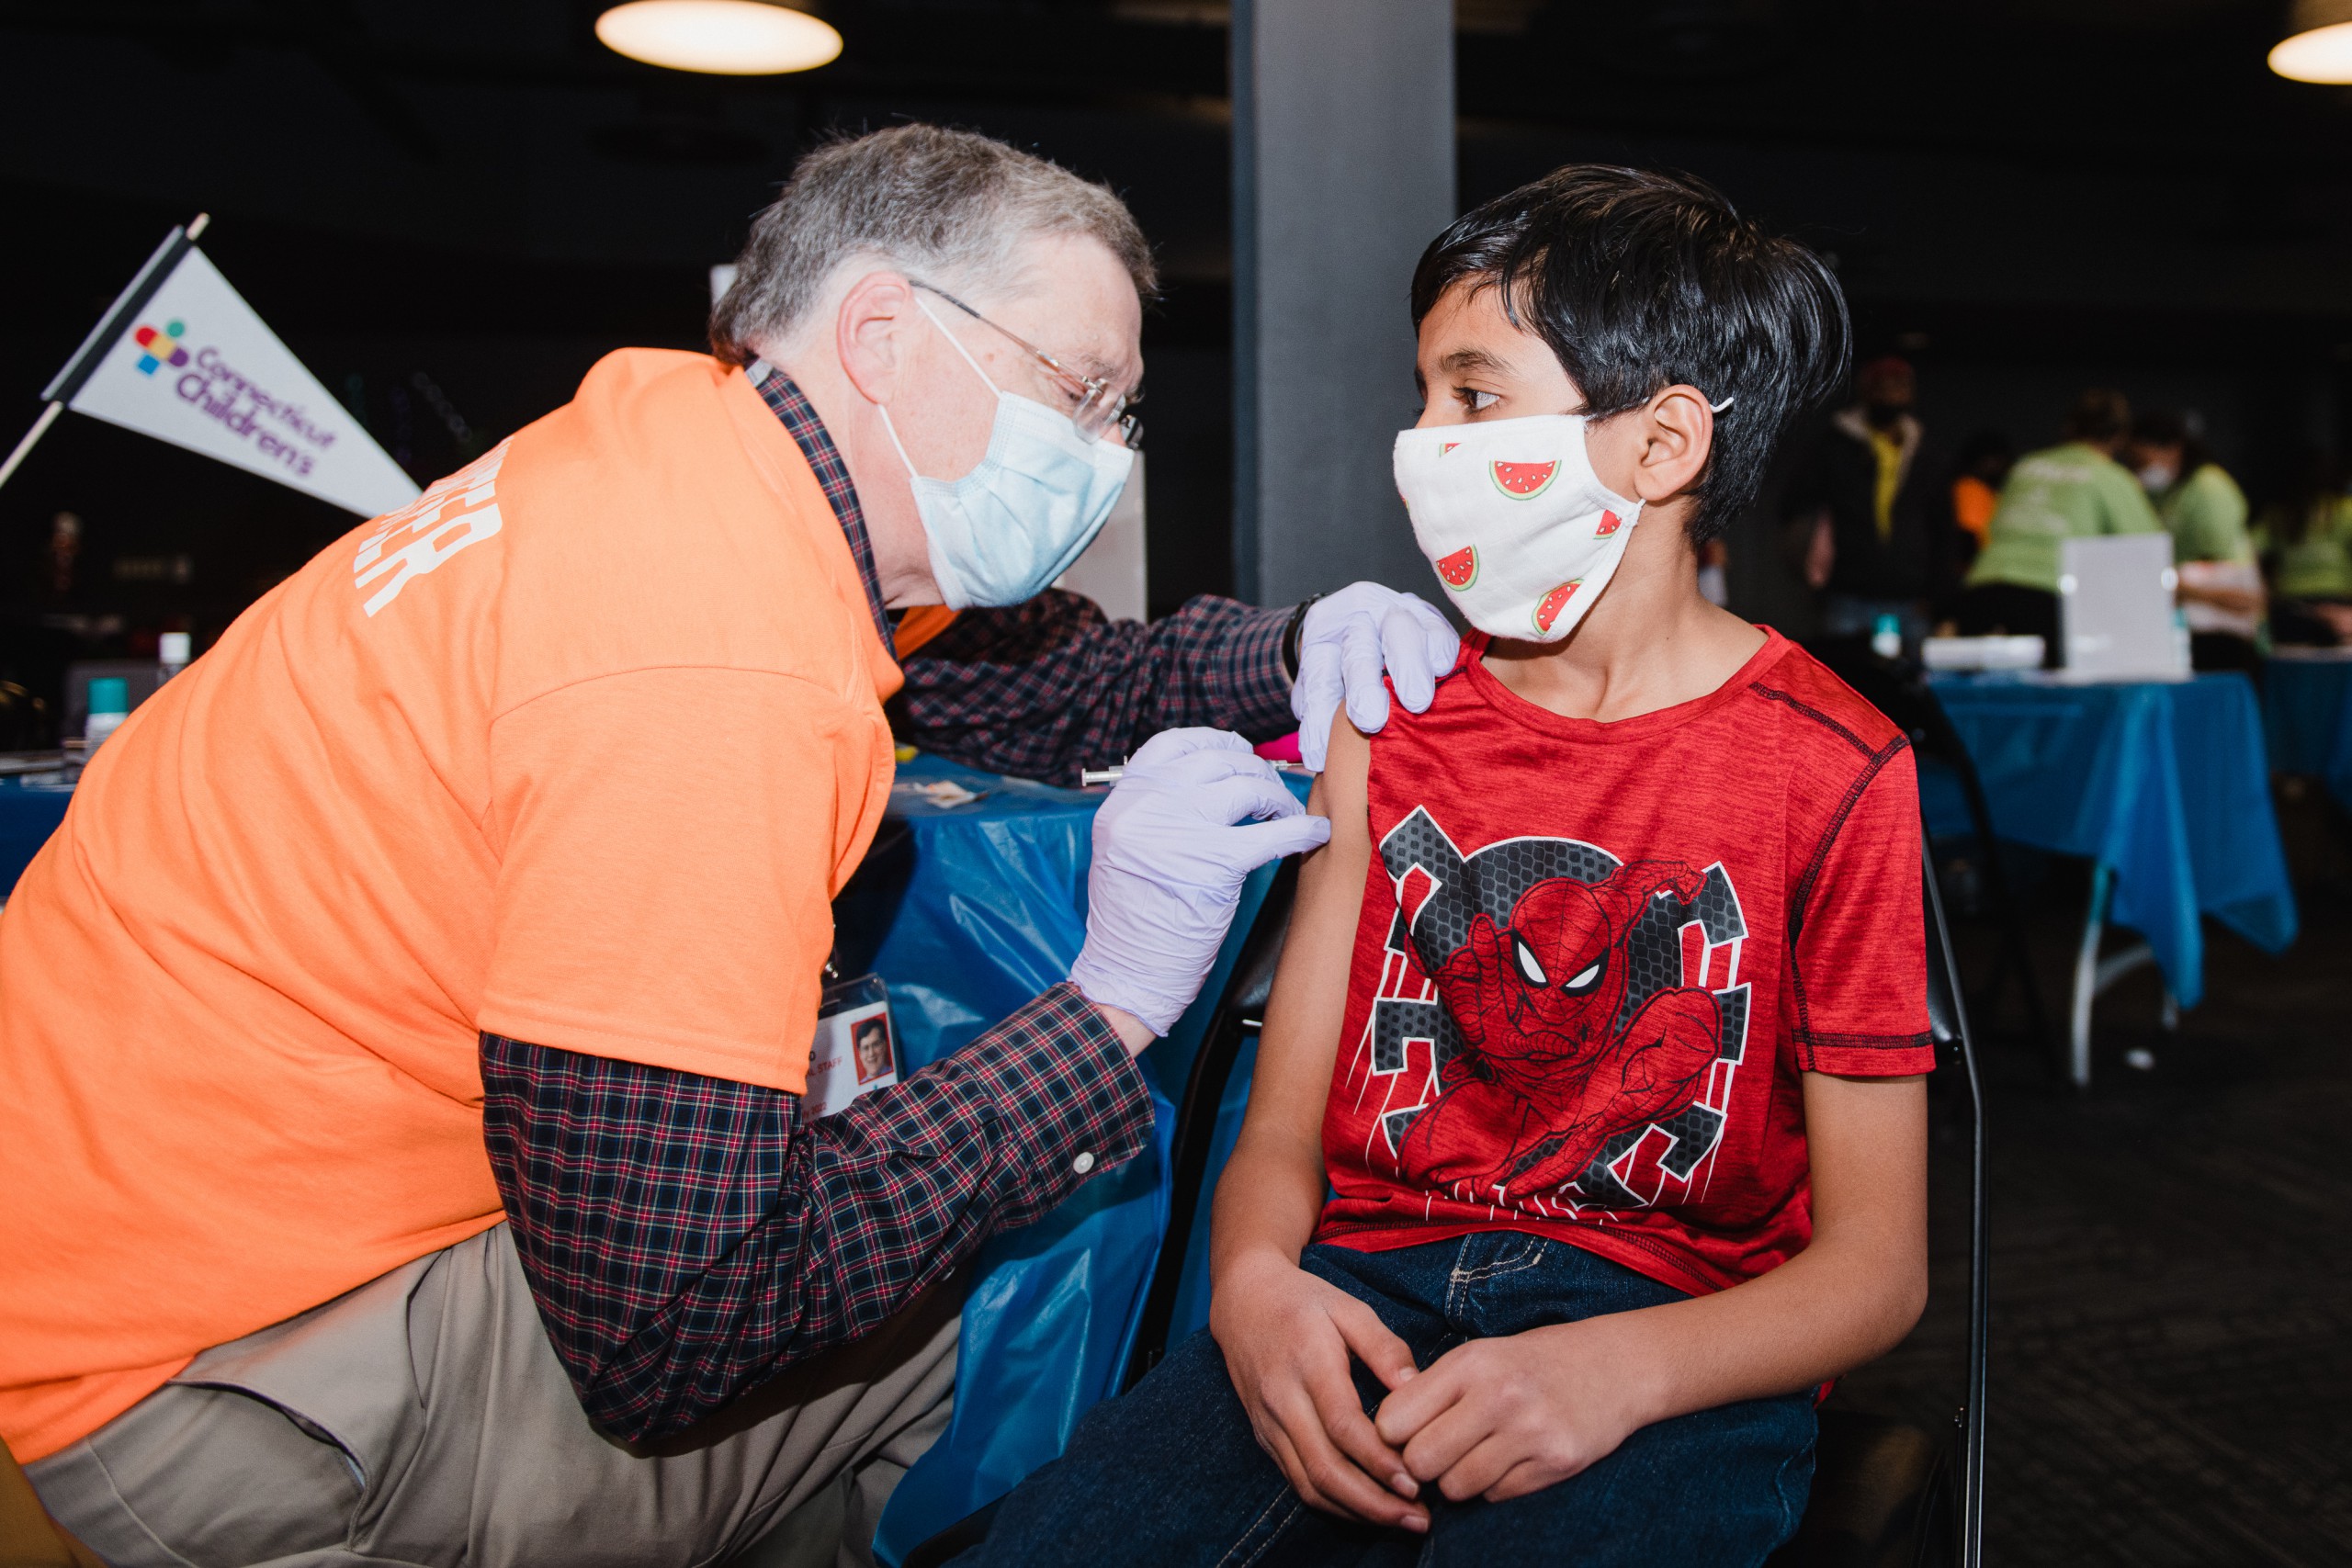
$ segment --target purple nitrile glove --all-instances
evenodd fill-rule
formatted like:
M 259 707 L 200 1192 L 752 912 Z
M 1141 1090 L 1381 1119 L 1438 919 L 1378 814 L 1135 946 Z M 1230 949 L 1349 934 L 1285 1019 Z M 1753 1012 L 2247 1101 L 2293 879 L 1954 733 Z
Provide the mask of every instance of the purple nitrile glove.
M 1354 728 L 1367 734 L 1379 730 L 1389 717 L 1388 695 L 1382 681 L 1383 668 L 1395 683 L 1397 697 L 1411 713 L 1425 711 L 1433 698 L 1436 679 L 1452 668 L 1459 653 L 1459 635 L 1437 610 L 1419 597 L 1368 581 L 1358 581 L 1326 596 L 1309 606 L 1300 630 L 1298 669 L 1291 696 L 1291 708 L 1300 721 L 1300 750 L 1306 767 L 1322 772 L 1332 722 L 1343 701 Z
M 1165 731 L 1150 739 L 1125 764 L 1123 776 L 1095 817 L 1086 939 L 1069 976 L 1091 1002 L 1125 1010 L 1163 1036 L 1193 1000 L 1227 935 L 1247 875 L 1265 863 L 1317 847 L 1330 837 L 1328 819 L 1308 815 L 1266 761 L 1253 755 L 1248 742 L 1229 732 L 1200 728 Z

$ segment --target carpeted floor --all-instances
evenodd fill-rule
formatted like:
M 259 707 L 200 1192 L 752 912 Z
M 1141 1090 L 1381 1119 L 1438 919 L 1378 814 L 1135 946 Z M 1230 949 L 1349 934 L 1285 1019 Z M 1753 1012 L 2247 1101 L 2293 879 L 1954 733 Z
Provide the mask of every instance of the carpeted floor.
M 2086 1098 L 2062 1085 L 2025 1042 L 2014 997 L 1995 1021 L 1984 1056 L 1989 1080 L 1994 1242 L 1986 1561 L 2002 1564 L 2352 1564 L 2352 874 L 2343 821 L 2308 796 L 2281 804 L 2304 929 L 2283 957 L 2267 956 L 2209 922 L 2208 999 L 2168 1035 L 2158 1027 L 2158 982 L 2145 970 L 2102 998 L 2097 1016 L 2095 1084 Z M 1956 1103 L 1942 1105 L 1938 1124 L 1935 1294 L 1927 1317 L 1905 1347 L 1841 1386 L 1839 1401 L 1929 1424 L 1947 1423 L 1959 1399 L 1965 1329 L 1965 1147 Z M 2042 996 L 2062 1028 L 2067 972 L 2083 906 L 2081 874 L 2058 868 L 2031 895 L 2028 919 Z M 1963 966 L 1973 978 L 1989 973 L 1991 928 L 1969 921 L 1960 931 Z M 2151 1069 L 2125 1065 L 2134 1048 L 2154 1054 Z

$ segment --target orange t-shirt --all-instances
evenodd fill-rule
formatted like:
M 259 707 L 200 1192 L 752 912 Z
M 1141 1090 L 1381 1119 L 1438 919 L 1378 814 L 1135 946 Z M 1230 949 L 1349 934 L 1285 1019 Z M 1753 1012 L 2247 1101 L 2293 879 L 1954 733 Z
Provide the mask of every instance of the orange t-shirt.
M 96 756 L 63 821 L 0 914 L 0 1435 L 21 1461 L 39 1460 L 95 1429 L 175 1374 L 197 1352 L 280 1321 L 496 1223 L 502 1212 L 483 1144 L 477 1032 L 798 1092 L 832 933 L 829 902 L 862 856 L 887 803 L 893 755 L 880 702 L 899 686 L 837 522 L 799 450 L 741 374 L 699 355 L 632 349 L 602 360 L 572 400 L 411 504 L 351 533 L 247 611 L 208 654 L 147 702 Z
M 1954 513 L 1959 525 L 1976 539 L 1981 547 L 1988 538 L 1992 518 L 1998 506 L 1999 493 L 1984 480 L 1972 475 L 1964 475 L 1954 481 L 1952 492 Z

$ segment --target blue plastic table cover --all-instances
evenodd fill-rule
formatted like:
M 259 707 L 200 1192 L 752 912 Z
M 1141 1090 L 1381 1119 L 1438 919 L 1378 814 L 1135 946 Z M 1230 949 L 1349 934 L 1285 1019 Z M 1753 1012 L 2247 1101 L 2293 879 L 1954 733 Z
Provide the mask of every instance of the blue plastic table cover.
M 2278 772 L 2315 775 L 2344 807 L 2352 811 L 2352 654 L 2339 657 L 2275 657 L 2267 662 L 2264 697 L 2271 767 Z
M 2267 755 L 2254 687 L 2234 671 L 2176 682 L 2070 684 L 2018 676 L 1934 676 L 1933 685 L 1980 773 L 1996 835 L 2033 848 L 2092 859 L 2115 874 L 2109 918 L 2143 934 L 2173 994 L 2184 1007 L 2201 1001 L 2203 942 L 2199 916 L 2209 913 L 2266 952 L 2282 952 L 2297 935 L 2298 918 L 2268 786 Z M 1930 831 L 1939 836 L 1969 830 L 1957 790 L 1934 787 L 1922 788 Z
M 0 898 L 11 892 L 30 860 L 60 824 L 72 797 L 72 787 L 58 774 L 28 774 L 0 777 Z
M 954 1412 L 947 1433 L 906 1475 L 881 1519 L 876 1554 L 894 1566 L 912 1546 L 1003 1493 L 1061 1451 L 1080 1416 L 1118 1388 L 1166 1226 L 1175 1102 L 1273 871 L 1270 866 L 1250 878 L 1230 937 L 1193 1010 L 1141 1058 L 1154 1090 L 1158 1138 L 1141 1157 L 1090 1181 L 1038 1224 L 993 1239 L 967 1270 Z M 978 773 L 925 755 L 899 766 L 891 815 L 894 823 L 835 907 L 842 972 L 876 971 L 886 979 L 907 1066 L 917 1069 L 953 1052 L 1067 975 L 1083 940 L 1091 818 L 1103 795 Z M 922 792 L 944 782 L 974 792 L 978 799 L 942 807 Z

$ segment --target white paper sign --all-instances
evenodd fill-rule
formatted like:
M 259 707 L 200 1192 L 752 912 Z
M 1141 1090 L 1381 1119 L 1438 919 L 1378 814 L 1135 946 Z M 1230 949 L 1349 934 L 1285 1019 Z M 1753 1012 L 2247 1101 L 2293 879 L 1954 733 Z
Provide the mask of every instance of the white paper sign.
M 68 406 L 77 412 L 173 443 L 310 493 L 365 516 L 379 515 L 415 500 L 420 489 L 370 438 L 360 423 L 325 390 L 242 299 L 200 250 L 189 247 L 143 308 L 127 319 Z

